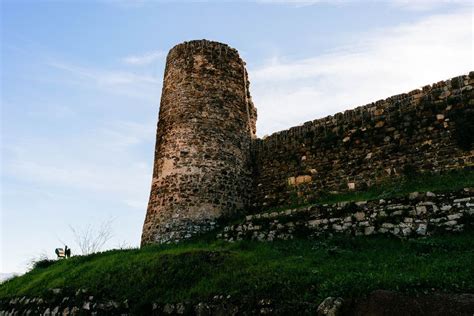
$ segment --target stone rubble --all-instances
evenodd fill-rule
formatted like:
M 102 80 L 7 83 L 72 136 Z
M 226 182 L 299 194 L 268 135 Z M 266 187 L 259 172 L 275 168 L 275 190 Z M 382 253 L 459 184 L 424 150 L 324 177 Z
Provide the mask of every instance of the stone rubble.
M 400 237 L 412 237 L 429 235 L 443 231 L 458 232 L 464 230 L 465 226 L 474 224 L 474 188 L 466 188 L 459 191 L 440 193 L 436 194 L 432 192 L 426 193 L 413 192 L 408 196 L 382 200 L 376 200 L 351 203 L 344 202 L 331 205 L 310 205 L 298 208 L 270 212 L 251 215 L 247 215 L 241 223 L 224 227 L 223 231 L 217 237 L 231 242 L 241 240 L 271 241 L 277 239 L 285 240 L 300 237 L 314 238 L 321 235 L 341 234 L 356 235 L 390 234 Z

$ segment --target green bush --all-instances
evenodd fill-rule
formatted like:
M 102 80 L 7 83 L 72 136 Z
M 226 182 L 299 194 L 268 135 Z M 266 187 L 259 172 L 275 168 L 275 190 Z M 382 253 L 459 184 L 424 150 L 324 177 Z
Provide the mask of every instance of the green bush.
M 33 269 L 42 269 L 47 268 L 56 263 L 56 260 L 50 259 L 39 259 L 41 260 L 33 261 L 32 266 Z

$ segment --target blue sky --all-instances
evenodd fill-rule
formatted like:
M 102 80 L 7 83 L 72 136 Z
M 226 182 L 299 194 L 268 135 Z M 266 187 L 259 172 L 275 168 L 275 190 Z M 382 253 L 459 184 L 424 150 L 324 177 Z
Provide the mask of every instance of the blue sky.
M 23 272 L 30 260 L 44 253 L 53 258 L 54 250 L 64 242 L 77 251 L 69 225 L 79 229 L 97 225 L 112 218 L 113 237 L 105 247 L 138 246 L 147 203 L 151 178 L 156 124 L 165 57 L 171 47 L 183 41 L 203 38 L 224 42 L 239 50 L 248 67 L 253 98 L 258 110 L 258 135 L 262 136 L 321 117 L 468 72 L 473 69 L 473 13 L 468 1 L 397 0 L 393 1 L 260 1 L 253 2 L 63 1 L 23 1 L 3 0 L 1 10 L 1 154 L 1 272 Z

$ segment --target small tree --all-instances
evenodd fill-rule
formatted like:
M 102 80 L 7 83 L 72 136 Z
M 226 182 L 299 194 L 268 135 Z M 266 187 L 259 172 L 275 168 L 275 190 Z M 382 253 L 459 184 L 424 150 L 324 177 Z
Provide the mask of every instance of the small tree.
M 94 253 L 100 251 L 107 241 L 108 241 L 113 237 L 112 228 L 113 219 L 109 219 L 101 223 L 101 224 L 97 229 L 90 225 L 86 226 L 85 228 L 79 229 L 75 228 L 69 224 L 69 226 L 74 236 L 74 239 L 82 254 L 82 255 L 86 255 Z

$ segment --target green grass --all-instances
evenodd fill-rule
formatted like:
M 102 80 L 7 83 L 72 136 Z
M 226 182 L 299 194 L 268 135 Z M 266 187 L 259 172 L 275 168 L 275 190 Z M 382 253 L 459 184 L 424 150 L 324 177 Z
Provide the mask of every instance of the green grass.
M 36 268 L 24 275 L 0 285 L 0 299 L 15 296 L 46 296 L 50 288 L 63 288 L 65 292 L 84 288 L 97 297 L 120 300 L 128 299 L 136 308 L 154 302 L 169 303 L 185 301 L 195 302 L 209 299 L 216 295 L 230 295 L 237 300 L 270 298 L 277 302 L 295 300 L 302 302 L 318 302 L 328 296 L 358 297 L 376 289 L 387 289 L 412 292 L 440 291 L 459 292 L 474 292 L 474 232 L 468 231 L 461 234 L 430 237 L 425 239 L 405 240 L 380 236 L 362 237 L 336 237 L 317 240 L 298 240 L 263 243 L 245 241 L 234 243 L 218 241 L 208 242 L 197 240 L 177 245 L 163 246 L 152 246 L 139 250 L 117 250 L 86 256 L 79 256 L 57 262 L 46 268 Z
M 116 250 L 85 256 L 79 256 L 49 264 L 40 265 L 24 275 L 15 278 L 0 285 L 0 299 L 16 296 L 49 296 L 51 288 L 61 288 L 72 295 L 77 289 L 86 289 L 97 298 L 120 300 L 128 299 L 134 309 L 139 310 L 151 302 L 166 303 L 206 301 L 216 295 L 231 295 L 234 300 L 255 300 L 270 298 L 277 302 L 295 300 L 299 302 L 319 302 L 327 296 L 360 297 L 376 289 L 383 289 L 410 292 L 444 291 L 474 293 L 474 231 L 467 231 L 461 234 L 437 236 L 413 240 L 404 240 L 382 236 L 356 237 L 343 236 L 316 240 L 297 240 L 262 243 L 247 241 L 231 243 L 215 240 L 215 232 L 178 245 L 149 246 L 143 249 Z M 440 191 L 451 191 L 474 186 L 474 171 L 465 170 L 436 175 L 417 175 L 371 188 L 366 191 L 324 196 L 317 203 L 327 203 L 388 198 L 413 192 Z
M 474 170 L 468 169 L 463 170 L 454 170 L 442 173 L 415 173 L 410 175 L 392 179 L 389 179 L 384 182 L 372 186 L 364 190 L 343 192 L 333 194 L 325 192 L 319 193 L 317 198 L 307 201 L 296 201 L 290 205 L 281 206 L 272 208 L 265 212 L 282 210 L 290 208 L 297 208 L 307 206 L 313 204 L 330 204 L 349 201 L 358 201 L 393 198 L 407 195 L 412 192 L 441 192 L 454 191 L 469 187 L 474 187 Z

